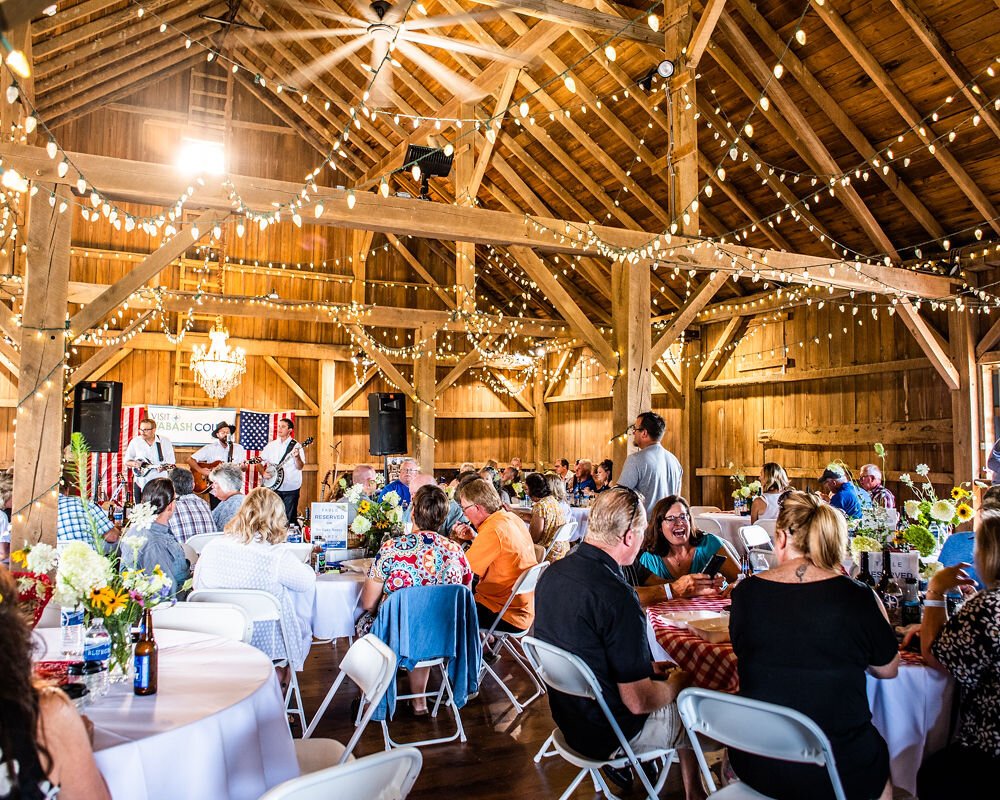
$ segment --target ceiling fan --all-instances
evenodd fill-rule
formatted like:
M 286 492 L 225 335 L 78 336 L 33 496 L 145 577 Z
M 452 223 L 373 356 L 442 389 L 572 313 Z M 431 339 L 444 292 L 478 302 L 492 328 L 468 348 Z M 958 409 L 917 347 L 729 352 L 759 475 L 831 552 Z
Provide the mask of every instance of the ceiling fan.
M 458 25 L 464 22 L 497 16 L 502 10 L 494 9 L 450 15 L 407 18 L 411 9 L 423 10 L 421 4 L 408 0 L 393 5 L 386 0 L 375 0 L 366 6 L 359 0 L 354 0 L 356 16 L 296 0 L 279 0 L 293 8 L 317 17 L 340 23 L 344 27 L 256 33 L 251 35 L 254 41 L 289 41 L 343 37 L 352 37 L 294 74 L 293 81 L 313 81 L 334 65 L 366 47 L 370 47 L 369 63 L 360 65 L 372 76 L 363 97 L 370 106 L 383 107 L 394 104 L 393 70 L 403 68 L 400 59 L 404 58 L 424 71 L 459 98 L 471 101 L 481 99 L 486 93 L 470 81 L 424 51 L 423 46 L 476 57 L 523 64 L 527 60 L 516 54 L 481 45 L 472 41 L 427 33 L 429 29 Z

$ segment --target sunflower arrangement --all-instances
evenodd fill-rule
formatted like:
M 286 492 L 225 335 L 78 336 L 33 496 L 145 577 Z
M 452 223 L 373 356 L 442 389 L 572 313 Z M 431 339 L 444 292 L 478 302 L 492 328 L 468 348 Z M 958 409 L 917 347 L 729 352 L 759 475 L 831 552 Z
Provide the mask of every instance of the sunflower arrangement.
M 924 480 L 917 482 L 908 474 L 900 474 L 900 481 L 910 489 L 916 498 L 904 501 L 903 511 L 910 524 L 904 534 L 904 540 L 925 557 L 929 555 L 944 542 L 939 532 L 944 528 L 952 528 L 971 519 L 975 513 L 973 487 L 986 485 L 978 481 L 962 483 L 951 488 L 948 498 L 939 498 L 929 478 L 930 470 L 927 464 L 918 464 L 915 469 L 916 474 Z
M 350 531 L 362 539 L 362 545 L 368 556 L 373 556 L 378 550 L 383 540 L 388 536 L 395 535 L 402 531 L 403 511 L 398 493 L 394 491 L 387 492 L 381 499 L 371 499 L 363 495 L 363 487 L 358 484 L 347 488 L 344 496 L 346 500 L 356 506 L 357 514 L 350 527 Z

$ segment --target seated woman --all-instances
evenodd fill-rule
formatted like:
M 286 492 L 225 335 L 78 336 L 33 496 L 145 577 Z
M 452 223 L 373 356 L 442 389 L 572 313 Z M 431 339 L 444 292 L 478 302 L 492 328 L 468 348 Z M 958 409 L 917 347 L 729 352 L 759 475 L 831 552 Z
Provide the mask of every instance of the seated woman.
M 148 529 L 132 533 L 121 539 L 121 569 L 138 569 L 150 575 L 158 567 L 173 583 L 172 596 L 181 591 L 190 574 L 190 565 L 178 540 L 167 526 L 176 509 L 175 490 L 172 481 L 167 478 L 156 478 L 147 483 L 142 492 L 141 502 L 150 504 L 156 517 Z M 145 540 L 136 554 L 133 550 L 133 536 Z
M 536 558 L 541 561 L 547 548 L 552 544 L 554 536 L 561 526 L 569 521 L 569 512 L 565 504 L 560 504 L 554 495 L 546 477 L 538 473 L 530 473 L 525 480 L 526 491 L 533 502 L 532 511 L 529 527 L 529 532 L 535 545 Z M 569 550 L 569 542 L 560 542 L 555 544 L 548 556 L 550 562 L 561 559 Z
M 640 555 L 639 566 L 643 572 L 641 583 L 647 586 L 670 583 L 669 597 L 683 597 L 717 593 L 723 576 L 730 583 L 734 583 L 740 573 L 740 566 L 732 557 L 721 540 L 715 535 L 701 532 L 694 526 L 687 501 L 680 496 L 672 495 L 658 501 L 653 508 L 650 522 L 647 528 L 644 552 Z M 718 576 L 710 577 L 702 572 L 715 554 L 726 557 Z
M 258 486 L 249 493 L 235 516 L 227 523 L 224 536 L 217 537 L 206 545 L 197 562 L 194 574 L 194 589 L 254 589 L 266 591 L 278 598 L 281 608 L 281 623 L 288 635 L 287 641 L 274 623 L 255 624 L 250 643 L 265 652 L 274 660 L 287 659 L 296 671 L 301 671 L 312 640 L 310 616 L 299 617 L 295 608 L 312 609 L 312 594 L 315 590 L 315 573 L 289 549 L 275 547 L 287 539 L 287 522 L 283 502 L 274 491 Z M 309 594 L 308 602 L 295 603 L 298 594 Z
M 763 466 L 759 478 L 763 493 L 752 501 L 750 512 L 751 524 L 756 523 L 758 519 L 777 519 L 779 510 L 778 499 L 790 486 L 786 472 L 780 464 L 773 462 L 765 462 Z
M 357 635 L 362 636 L 370 630 L 382 598 L 392 592 L 414 586 L 441 585 L 463 585 L 471 587 L 473 574 L 461 546 L 437 533 L 448 513 L 449 501 L 444 491 L 436 485 L 426 485 L 419 488 L 413 496 L 411 506 L 412 511 L 413 531 L 392 538 L 382 544 L 370 569 L 361 594 L 360 605 L 366 613 L 357 622 Z M 430 668 L 420 668 L 409 672 L 410 694 L 418 694 L 426 691 Z M 426 698 L 421 697 L 411 700 L 413 715 L 423 716 L 428 713 Z
M 732 593 L 730 635 L 737 659 L 741 696 L 793 708 L 812 718 L 829 738 L 846 796 L 851 800 L 892 797 L 887 746 L 872 723 L 866 688 L 866 671 L 878 678 L 894 678 L 899 664 L 898 644 L 875 592 L 843 574 L 840 565 L 848 543 L 845 517 L 815 495 L 794 491 L 786 495 L 777 521 L 775 544 L 778 566 L 739 583 Z M 833 797 L 827 768 L 780 761 L 730 749 L 730 761 L 737 775 L 754 790 L 776 799 Z
M 585 494 L 595 494 L 603 492 L 612 487 L 612 482 L 613 462 L 609 459 L 605 459 L 600 462 L 595 469 L 593 476 L 595 483 L 595 489 L 591 491 L 586 491 Z
M 952 675 L 960 688 L 960 726 L 954 742 L 929 757 L 921 767 L 917 778 L 918 796 L 923 800 L 981 795 L 985 776 L 996 776 L 1000 770 L 1000 641 L 997 634 L 1000 615 L 1000 509 L 991 506 L 981 509 L 976 525 L 974 551 L 975 567 L 984 589 L 967 601 L 954 617 L 947 619 L 944 597 L 948 590 L 973 583 L 964 570 L 966 563 L 940 569 L 929 582 L 920 634 L 922 655 L 929 666 Z
M 16 581 L 5 568 L 0 567 L 0 712 L 0 797 L 24 800 L 45 800 L 58 796 L 62 800 L 111 800 L 104 780 L 96 765 L 88 732 L 73 703 L 60 690 L 37 683 L 33 678 L 32 665 L 33 643 L 31 630 L 18 606 Z

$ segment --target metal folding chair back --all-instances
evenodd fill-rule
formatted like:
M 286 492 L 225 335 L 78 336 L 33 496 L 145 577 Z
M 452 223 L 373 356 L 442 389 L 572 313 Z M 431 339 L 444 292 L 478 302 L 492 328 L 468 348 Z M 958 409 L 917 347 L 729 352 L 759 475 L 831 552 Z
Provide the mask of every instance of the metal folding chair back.
M 773 704 L 700 688 L 687 688 L 681 692 L 677 702 L 680 715 L 688 733 L 710 792 L 715 792 L 716 788 L 698 737 L 705 736 L 725 745 L 760 756 L 792 762 L 826 766 L 837 800 L 846 800 L 837 769 L 831 745 L 826 735 L 813 720 L 796 710 Z
M 742 526 L 739 530 L 739 535 L 746 551 L 754 548 L 769 549 L 773 549 L 773 545 L 771 537 L 763 526 L 755 525 Z
M 379 753 L 289 780 L 268 791 L 260 800 L 328 800 L 332 797 L 346 798 L 365 798 L 369 800 L 404 800 L 410 792 L 421 770 L 423 756 L 416 748 L 399 748 L 387 752 Z
M 251 642 L 252 622 L 242 606 L 230 603 L 210 603 L 179 602 L 169 605 L 164 603 L 153 608 L 154 621 L 157 628 L 204 633 L 247 643 Z
M 562 542 L 570 542 L 579 526 L 576 520 L 569 520 L 557 529 L 551 542 L 545 550 L 541 561 L 545 561 L 556 544 Z

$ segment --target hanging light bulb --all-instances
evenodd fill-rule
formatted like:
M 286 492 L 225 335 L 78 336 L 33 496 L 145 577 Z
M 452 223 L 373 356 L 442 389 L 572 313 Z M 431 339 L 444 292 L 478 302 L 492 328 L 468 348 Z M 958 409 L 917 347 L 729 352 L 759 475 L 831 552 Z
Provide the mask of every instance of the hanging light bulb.
M 565 75 L 563 79 L 566 87 L 568 91 L 572 93 L 576 93 L 576 86 L 575 81 L 571 75 Z
M 354 190 L 348 190 L 346 201 L 349 209 L 353 209 L 356 204 L 356 198 Z
M 380 183 L 380 193 L 383 198 L 387 198 L 389 195 L 389 185 L 386 177 L 383 177 Z
M 324 206 L 320 201 L 315 207 L 314 212 L 316 218 L 321 218 L 324 211 Z
M 760 106 L 763 111 L 767 112 L 770 107 L 770 103 L 769 99 L 766 95 L 762 95 L 760 99 Z
M 658 32 L 660 25 L 660 20 L 656 14 L 650 13 L 647 18 L 647 22 L 649 26 L 654 32 Z
M 801 28 L 796 30 L 795 34 L 795 38 L 798 44 L 804 46 L 807 40 L 805 31 Z
M 414 181 L 420 181 L 421 171 L 419 164 L 416 163 L 412 166 L 411 173 Z
M 529 113 L 529 106 L 526 100 L 520 102 L 519 108 L 519 112 L 522 118 L 527 117 Z
M 58 153 L 58 147 L 55 141 L 50 139 L 46 145 L 46 151 L 50 159 L 54 159 Z
M 745 133 L 748 138 L 752 138 L 754 130 L 752 124 L 748 122 L 745 124 L 744 129 Z
M 773 69 L 773 73 L 776 79 L 780 79 L 784 72 L 784 68 L 781 63 L 777 63 Z
M 34 132 L 37 126 L 37 118 L 34 116 L 29 114 L 25 119 L 24 123 L 24 127 L 26 134 L 30 134 Z
M 69 168 L 69 164 L 66 160 L 62 160 L 57 167 L 57 173 L 60 178 L 65 177 L 68 172 Z
M 615 49 L 612 44 L 608 44 L 605 49 L 604 52 L 607 59 L 612 62 L 616 61 L 617 54 Z
M 444 154 L 449 157 L 453 155 L 454 151 L 454 147 L 452 143 L 447 143 L 444 148 Z

